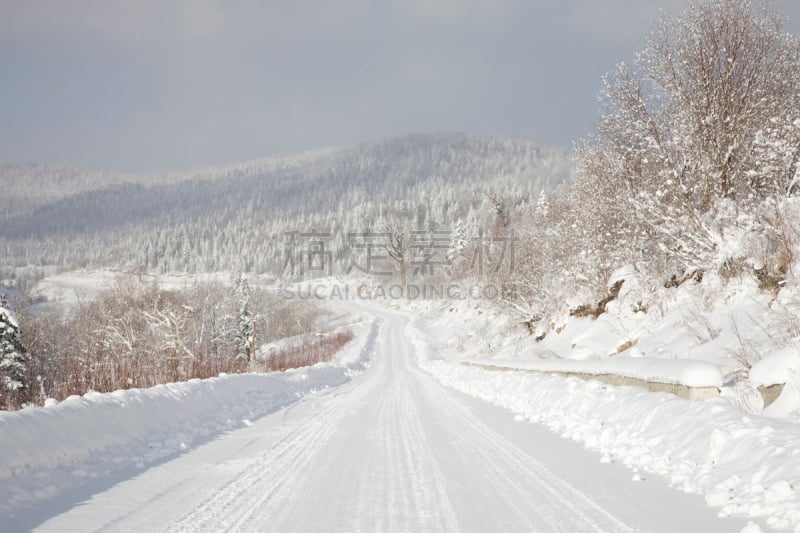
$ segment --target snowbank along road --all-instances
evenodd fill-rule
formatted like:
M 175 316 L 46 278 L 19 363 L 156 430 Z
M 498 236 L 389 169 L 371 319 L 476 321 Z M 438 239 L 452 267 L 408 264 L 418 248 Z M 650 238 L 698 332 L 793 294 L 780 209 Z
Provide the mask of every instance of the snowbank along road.
M 733 531 L 743 526 L 735 519 L 718 519 L 699 497 L 682 494 L 655 480 L 635 484 L 624 466 L 600 464 L 595 456 L 533 424 L 514 421 L 510 413 L 446 388 L 417 366 L 413 348 L 403 332 L 409 319 L 400 314 L 370 309 L 382 317 L 370 367 L 347 384 L 315 393 L 284 409 L 111 486 L 104 487 L 71 508 L 45 503 L 10 520 L 4 530 L 33 529 L 41 531 L 346 531 L 350 532 L 435 531 Z

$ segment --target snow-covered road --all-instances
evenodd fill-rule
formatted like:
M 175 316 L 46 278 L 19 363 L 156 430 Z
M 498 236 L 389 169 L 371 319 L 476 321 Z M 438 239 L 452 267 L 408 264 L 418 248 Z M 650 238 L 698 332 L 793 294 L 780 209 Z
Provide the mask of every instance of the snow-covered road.
M 406 316 L 380 310 L 382 322 L 371 367 L 345 385 L 310 395 L 293 405 L 111 486 L 100 487 L 83 502 L 50 502 L 17 517 L 10 530 L 31 528 L 42 531 L 381 531 L 736 531 L 745 524 L 735 519 L 718 519 L 699 497 L 679 493 L 658 480 L 631 481 L 631 472 L 620 465 L 600 464 L 596 456 L 536 425 L 515 421 L 510 413 L 445 387 L 417 366 L 413 349 L 405 334 Z

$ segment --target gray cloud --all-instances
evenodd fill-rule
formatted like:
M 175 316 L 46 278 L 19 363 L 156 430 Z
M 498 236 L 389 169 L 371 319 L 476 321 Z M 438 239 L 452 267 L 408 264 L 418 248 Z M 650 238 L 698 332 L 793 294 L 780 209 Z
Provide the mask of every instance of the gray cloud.
M 67 32 L 76 33 L 87 32 L 97 34 L 110 41 L 126 45 L 140 46 L 147 41 L 150 33 L 160 28 L 171 28 L 181 36 L 202 38 L 220 34 L 225 26 L 225 17 L 220 0 L 185 0 L 166 2 L 155 0 L 143 0 L 136 2 L 124 0 L 81 0 L 73 2 L 46 0 L 4 0 L 0 25 L 0 31 L 7 37 L 24 38 L 31 35 L 40 37 L 49 33 Z
M 601 75 L 640 48 L 659 8 L 679 10 L 683 1 L 586 0 L 525 2 L 518 0 L 362 0 L 281 2 L 196 0 L 157 1 L 97 0 L 0 0 L 0 160 L 66 162 L 125 169 L 147 169 L 223 163 L 328 145 L 349 144 L 417 131 L 458 130 L 529 137 L 564 146 L 587 133 L 595 120 Z M 795 20 L 800 19 L 800 4 L 783 0 L 777 5 Z

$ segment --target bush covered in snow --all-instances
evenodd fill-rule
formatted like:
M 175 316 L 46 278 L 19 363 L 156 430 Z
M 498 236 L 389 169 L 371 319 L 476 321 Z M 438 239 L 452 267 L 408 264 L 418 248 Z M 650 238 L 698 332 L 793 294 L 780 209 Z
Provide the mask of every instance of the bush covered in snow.
M 277 339 L 324 330 L 324 313 L 304 302 L 288 302 L 268 290 L 248 288 L 246 282 L 238 278 L 230 285 L 219 283 L 197 283 L 186 289 L 166 290 L 135 277 L 120 277 L 113 286 L 95 300 L 82 303 L 66 317 L 58 312 L 24 313 L 20 318 L 21 329 L 28 347 L 27 353 L 18 344 L 20 328 L 11 320 L 3 321 L 6 311 L 0 307 L 0 331 L 6 356 L 0 369 L 7 389 L 12 392 L 26 384 L 24 402 L 41 404 L 48 398 L 60 399 L 90 391 L 105 392 L 215 376 L 219 374 L 271 369 L 268 364 L 262 368 L 255 357 L 256 347 Z M 307 341 L 281 354 L 281 369 L 292 368 L 327 360 L 351 338 L 344 336 L 327 343 Z M 22 405 L 20 401 L 6 402 L 0 407 L 13 408 Z
M 19 326 L 11 311 L 7 309 L 5 300 L 3 297 L 0 301 L 0 409 L 17 407 L 21 405 L 29 394 L 29 387 L 26 374 L 26 364 L 28 360 L 26 350 L 22 342 Z

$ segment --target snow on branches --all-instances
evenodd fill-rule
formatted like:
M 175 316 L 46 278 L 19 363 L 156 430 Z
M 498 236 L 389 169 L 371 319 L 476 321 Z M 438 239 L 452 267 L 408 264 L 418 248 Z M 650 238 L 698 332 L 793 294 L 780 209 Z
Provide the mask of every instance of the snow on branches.
M 745 260 L 744 242 L 753 240 L 763 210 L 774 211 L 776 198 L 795 193 L 800 149 L 800 41 L 783 31 L 783 18 L 773 13 L 765 1 L 731 0 L 698 0 L 678 17 L 663 16 L 656 25 L 643 51 L 637 55 L 633 68 L 622 64 L 605 82 L 603 114 L 595 134 L 577 150 L 577 190 L 585 190 L 580 201 L 594 204 L 586 209 L 599 218 L 605 235 L 628 251 L 645 249 L 653 242 L 679 269 L 719 269 L 726 263 Z
M 12 313 L 6 307 L 5 299 L 0 300 L 0 408 L 18 407 L 23 402 L 26 391 L 26 370 L 27 354 L 20 335 L 20 329 Z

